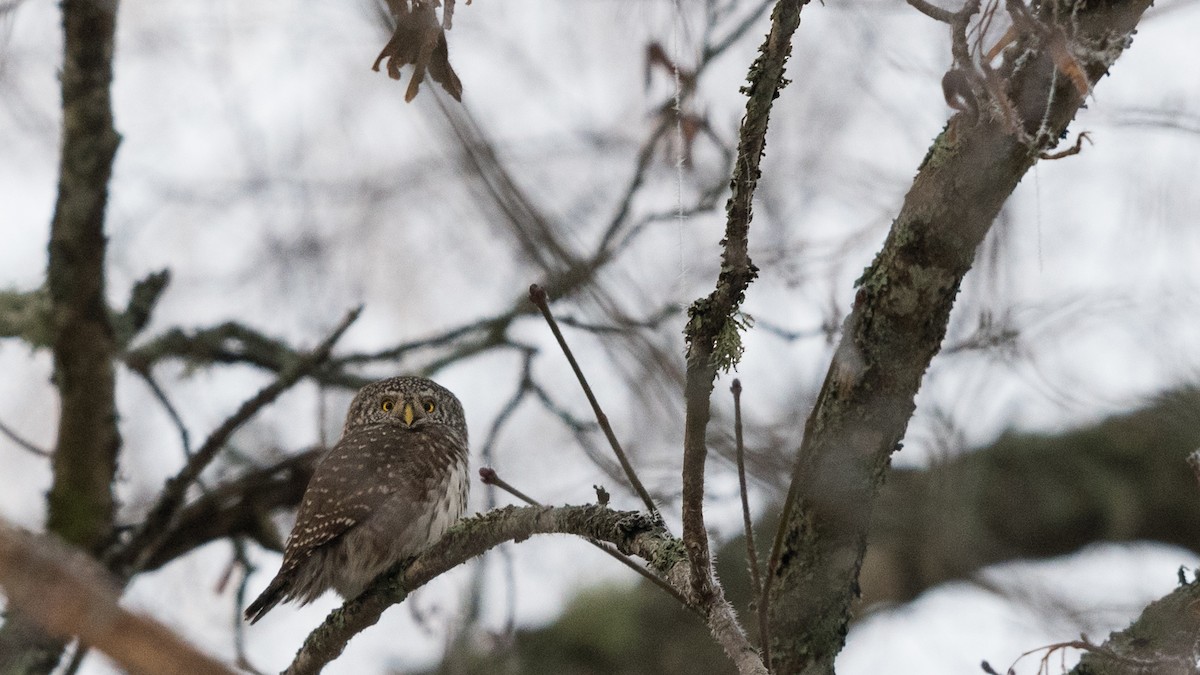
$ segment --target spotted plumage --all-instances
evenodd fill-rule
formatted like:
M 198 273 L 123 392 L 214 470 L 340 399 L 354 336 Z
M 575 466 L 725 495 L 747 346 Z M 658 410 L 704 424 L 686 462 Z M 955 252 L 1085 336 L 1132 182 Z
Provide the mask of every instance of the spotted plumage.
M 281 601 L 311 602 L 331 587 L 348 600 L 360 594 L 374 578 L 402 559 L 415 555 L 440 537 L 464 512 L 467 498 L 467 431 L 461 403 L 450 391 L 425 378 L 399 377 L 368 384 L 352 400 L 341 439 L 319 460 L 302 501 L 292 533 L 287 540 L 281 569 L 263 592 L 245 611 L 246 618 L 253 624 Z

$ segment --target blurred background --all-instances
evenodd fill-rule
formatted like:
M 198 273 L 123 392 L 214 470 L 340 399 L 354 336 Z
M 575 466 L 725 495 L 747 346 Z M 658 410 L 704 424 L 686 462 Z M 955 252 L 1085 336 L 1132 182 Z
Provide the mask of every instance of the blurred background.
M 730 165 L 745 98 L 738 91 L 766 30 L 771 4 L 757 1 L 485 0 L 457 6 L 448 51 L 464 87 L 461 105 L 428 80 L 408 105 L 404 87 L 369 67 L 388 37 L 385 9 L 366 1 L 159 2 L 121 3 L 113 88 L 119 148 L 108 210 L 110 301 L 122 308 L 135 281 L 166 268 L 173 278 L 138 346 L 177 327 L 189 334 L 229 322 L 300 349 L 313 346 L 358 302 L 367 308 L 336 351 L 359 356 L 347 370 L 366 378 L 428 373 L 463 399 L 472 436 L 472 467 L 486 466 L 544 503 L 585 503 L 604 484 L 619 508 L 637 507 L 549 330 L 523 297 L 530 282 L 545 284 L 586 374 L 642 477 L 678 532 L 684 309 L 715 283 Z M 1188 45 L 1200 27 L 1200 2 L 1167 0 L 1148 12 L 1131 47 L 1070 127 L 1091 137 L 1077 156 L 1037 164 L 1009 201 L 966 278 L 944 347 L 926 376 L 881 517 L 945 527 L 921 549 L 973 538 L 961 499 L 994 512 L 1020 543 L 968 561 L 945 555 L 898 591 L 864 571 L 865 603 L 839 661 L 839 672 L 976 673 L 983 659 L 1002 671 L 1023 652 L 1086 633 L 1099 641 L 1177 583 L 1176 569 L 1200 564 L 1197 489 L 1179 458 L 1200 444 L 1200 295 L 1200 71 Z M 740 366 L 753 508 L 761 547 L 771 540 L 770 522 L 859 274 L 878 249 L 923 156 L 949 116 L 939 83 L 950 64 L 949 31 L 898 1 L 849 0 L 806 6 L 770 131 L 749 241 L 760 274 L 744 305 L 753 320 Z M 635 673 L 732 671 L 696 619 L 581 540 L 545 537 L 507 546 L 434 582 L 351 642 L 330 673 L 446 672 Z M 56 2 L 9 0 L 0 9 L 0 290 L 29 291 L 42 284 L 57 177 L 61 40 Z M 277 553 L 222 540 L 135 580 L 125 602 L 159 618 L 214 654 L 278 671 L 337 601 L 331 594 L 306 608 L 287 607 L 250 629 L 236 622 L 239 580 L 255 595 L 278 567 Z M 43 524 L 50 463 L 15 440 L 52 448 L 58 413 L 50 353 L 7 339 L 0 347 L 0 516 L 37 530 Z M 205 477 L 210 484 L 336 439 L 353 389 L 345 383 L 306 381 L 255 418 Z M 185 457 L 180 430 L 145 378 L 119 369 L 122 521 L 135 522 Z M 227 363 L 179 352 L 156 362 L 152 374 L 195 443 L 273 376 L 233 348 Z M 748 602 L 727 376 L 717 383 L 707 493 L 723 578 L 741 608 Z M 1031 473 L 988 491 L 963 478 L 977 455 Z M 1040 510 L 1094 498 L 1127 505 L 1060 521 Z M 1090 472 L 1122 472 L 1134 473 L 1120 488 L 1091 488 Z M 513 501 L 475 484 L 470 512 Z M 1039 475 L 1059 502 L 1015 499 Z M 1178 473 L 1149 474 L 1137 463 L 1163 451 Z M 88 656 L 81 672 L 111 672 L 103 656 Z M 900 536 L 885 531 L 880 549 L 902 551 Z M 1017 673 L 1036 673 L 1040 654 L 1017 663 Z

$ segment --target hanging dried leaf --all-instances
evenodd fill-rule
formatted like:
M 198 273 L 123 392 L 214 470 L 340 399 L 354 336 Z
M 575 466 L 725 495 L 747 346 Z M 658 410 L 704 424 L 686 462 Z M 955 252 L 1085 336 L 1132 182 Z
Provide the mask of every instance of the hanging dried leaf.
M 1091 89 L 1089 79 L 1080 62 L 1071 52 L 1067 38 L 1060 29 L 1053 32 L 1047 47 L 1049 53 L 1059 71 L 1068 77 L 1075 87 L 1080 96 L 1087 96 Z
M 445 30 L 439 22 L 435 10 L 435 3 L 424 0 L 387 0 L 396 21 L 396 27 L 392 37 L 380 53 L 372 67 L 375 72 L 379 70 L 380 63 L 387 59 L 387 74 L 393 79 L 400 80 L 402 67 L 411 64 L 414 68 L 405 96 L 405 101 L 411 101 L 417 94 L 426 72 L 456 100 L 461 100 L 462 84 L 449 62 Z
M 444 0 L 443 5 L 443 19 L 442 23 L 445 30 L 450 30 L 452 27 L 452 22 L 455 0 Z M 471 5 L 471 0 L 467 0 L 466 4 Z

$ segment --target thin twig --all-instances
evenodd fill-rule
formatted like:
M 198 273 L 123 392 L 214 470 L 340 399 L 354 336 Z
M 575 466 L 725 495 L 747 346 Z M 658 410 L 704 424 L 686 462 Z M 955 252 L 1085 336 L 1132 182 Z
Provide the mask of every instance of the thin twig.
M 751 579 L 754 605 L 757 610 L 758 616 L 760 647 L 764 663 L 769 663 L 769 644 L 766 627 L 767 614 L 762 591 L 762 584 L 749 504 L 744 455 L 744 440 L 740 398 L 742 391 L 740 380 L 735 378 L 730 386 L 734 402 L 734 418 L 736 453 L 736 462 L 737 466 L 747 553 L 747 563 Z
M 234 558 L 231 565 L 240 570 L 240 576 L 234 596 L 233 611 L 233 626 L 235 655 L 235 662 L 239 668 L 246 670 L 257 675 L 259 671 L 250 663 L 246 650 L 246 624 L 243 618 L 244 609 L 247 603 L 248 582 L 256 569 L 246 550 L 245 541 L 240 537 L 235 537 L 230 540 L 233 548 Z
M 677 600 L 686 608 L 703 617 L 703 613 L 690 604 L 684 595 L 656 574 L 636 563 L 627 556 L 614 549 L 609 545 L 591 538 L 585 538 L 589 543 L 603 551 L 665 591 Z M 488 467 L 482 467 L 479 472 L 482 482 L 499 488 L 511 494 L 527 504 L 534 506 L 543 506 L 540 502 L 533 499 L 499 477 L 495 470 Z
M 163 407 L 175 425 L 180 436 L 182 448 L 185 458 L 190 459 L 192 455 L 189 433 L 180 415 L 152 374 L 149 367 L 133 369 L 143 380 Z
M 607 418 L 590 387 L 549 308 L 546 291 L 540 285 L 532 284 L 529 290 L 529 297 L 541 312 L 573 370 L 596 416 L 598 422 L 613 450 L 628 480 L 651 514 L 658 515 L 658 510 L 653 500 L 641 482 L 625 454 Z
M 525 494 L 499 477 L 495 470 L 489 467 L 483 467 L 479 469 L 480 477 L 483 483 L 497 487 L 507 492 L 516 497 L 520 500 L 530 505 L 541 506 L 541 503 Z
M 330 335 L 315 349 L 281 372 L 277 379 L 241 405 L 237 411 L 212 432 L 201 447 L 189 460 L 177 475 L 168 480 L 158 501 L 128 543 L 114 553 L 112 566 L 119 576 L 127 577 L 141 568 L 151 558 L 164 539 L 171 522 L 183 503 L 187 489 L 213 460 L 232 434 L 246 422 L 307 374 L 327 361 L 334 344 L 357 318 L 362 310 L 361 306 L 348 313 Z
M 923 0 L 907 0 L 908 4 L 927 16 L 937 21 L 953 25 L 955 19 L 956 13 L 943 9 Z
M 47 458 L 51 457 L 51 453 L 45 449 L 41 448 L 19 435 L 12 429 L 0 422 L 0 432 L 11 440 L 21 448 L 35 455 Z

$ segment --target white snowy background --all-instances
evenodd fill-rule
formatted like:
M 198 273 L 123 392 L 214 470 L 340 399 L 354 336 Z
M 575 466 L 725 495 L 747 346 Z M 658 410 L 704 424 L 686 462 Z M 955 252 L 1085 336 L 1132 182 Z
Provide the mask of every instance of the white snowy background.
M 403 101 L 404 86 L 368 68 L 387 37 L 368 2 L 125 0 L 119 10 L 114 101 L 119 147 L 108 208 L 110 301 L 122 307 L 134 280 L 166 267 L 174 277 L 145 336 L 176 325 L 197 329 L 233 319 L 301 346 L 317 343 L 350 306 L 367 307 L 338 350 L 377 350 L 504 310 L 538 274 L 465 186 L 429 82 L 411 105 Z M 1093 139 L 1079 156 L 1037 165 L 1010 200 L 959 300 L 949 339 L 964 338 L 985 316 L 1021 331 L 1021 354 L 962 353 L 935 358 L 898 464 L 936 462 L 939 432 L 949 419 L 968 446 L 989 442 L 1005 429 L 1061 430 L 1123 411 L 1161 390 L 1196 381 L 1200 362 L 1200 189 L 1200 65 L 1191 42 L 1200 31 L 1200 2 L 1164 0 L 1148 13 L 1133 43 L 1070 128 Z M 746 311 L 770 325 L 808 332 L 851 304 L 853 281 L 878 248 L 928 146 L 949 115 L 938 84 L 949 63 L 949 31 L 896 0 L 832 0 L 806 6 L 771 127 L 750 243 L 764 274 L 748 293 Z M 704 3 L 618 0 L 458 2 L 449 48 L 467 105 L 523 186 L 585 252 L 601 231 L 674 84 L 661 70 L 644 86 L 644 48 L 655 40 L 686 67 L 701 48 Z M 1174 586 L 1179 565 L 1200 565 L 1191 552 L 1152 545 L 1097 546 L 1061 560 L 1004 565 L 984 573 L 1004 594 L 963 583 L 947 586 L 856 625 L 838 664 L 841 674 L 977 672 L 983 658 L 1004 669 L 1019 653 L 1086 632 L 1099 639 Z M 57 2 L 23 0 L 0 12 L 0 288 L 33 290 L 43 279 L 58 160 L 60 32 Z M 723 220 L 718 212 L 652 225 L 604 275 L 629 315 L 644 316 L 668 300 L 686 303 L 712 289 Z M 135 582 L 124 598 L 225 660 L 234 656 L 232 586 L 216 590 L 231 548 L 219 542 Z M 586 502 L 602 477 L 563 427 L 528 403 L 501 437 L 494 462 L 502 475 L 547 503 Z M 470 573 L 464 567 L 417 594 L 425 625 L 400 606 L 354 640 L 329 673 L 374 673 L 427 665 L 438 657 Z M 828 365 L 829 346 L 822 337 L 787 341 L 761 328 L 750 331 L 740 372 L 748 418 L 764 424 L 790 416 L 798 439 L 807 399 Z M 607 412 L 655 487 L 671 492 L 676 482 L 681 425 L 673 409 L 654 409 L 635 395 L 597 336 L 570 332 Z M 514 546 L 516 618 L 524 626 L 551 621 L 573 590 L 604 580 L 635 580 L 582 542 L 543 537 Z M 123 448 L 118 494 L 132 519 L 183 461 L 177 431 L 141 381 L 121 371 L 117 380 Z M 307 383 L 288 393 L 233 439 L 238 450 L 264 461 L 335 436 L 350 393 L 325 393 L 322 420 L 317 389 Z M 41 447 L 53 446 L 57 407 L 49 354 L 12 340 L 0 342 L 0 420 Z M 189 371 L 176 363 L 158 370 L 194 439 L 201 439 L 270 377 L 246 366 Z M 476 447 L 518 380 L 520 355 L 502 351 L 459 362 L 437 376 L 464 401 Z M 733 142 L 745 99 L 737 93 L 768 23 L 764 17 L 704 72 L 695 103 L 726 143 Z M 26 527 L 42 526 L 49 465 L 0 435 L 0 515 Z M 246 632 L 248 656 L 264 670 L 278 670 L 337 601 L 331 594 L 308 608 L 283 607 Z M 663 152 L 633 208 L 642 214 L 672 208 L 727 173 L 709 140 L 699 140 L 694 170 L 683 171 Z M 513 334 L 542 349 L 534 373 L 579 418 L 589 411 L 540 321 L 519 322 Z M 711 464 L 711 527 L 725 538 L 740 528 L 732 467 L 714 460 Z M 491 564 L 484 625 L 499 629 L 509 611 L 505 577 Z M 255 593 L 272 575 L 279 557 L 255 548 Z M 603 324 L 606 317 L 567 302 L 558 311 Z M 664 328 L 682 358 L 682 320 Z M 727 379 L 717 385 L 716 407 L 728 413 Z M 83 672 L 110 672 L 102 656 L 92 656 Z M 776 495 L 762 490 L 752 496 L 760 510 Z M 635 507 L 633 497 L 614 489 L 616 505 Z M 1036 672 L 1035 656 L 1020 662 L 1018 673 Z

